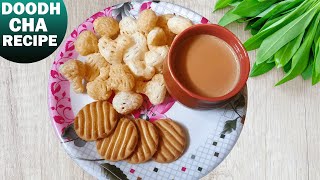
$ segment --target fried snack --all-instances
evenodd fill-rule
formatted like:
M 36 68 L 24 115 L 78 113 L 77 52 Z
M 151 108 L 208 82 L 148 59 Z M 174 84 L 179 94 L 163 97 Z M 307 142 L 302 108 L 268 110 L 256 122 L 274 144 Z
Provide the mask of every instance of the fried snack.
M 138 32 L 133 34 L 132 33 L 131 37 L 134 43 L 131 47 L 126 50 L 123 59 L 123 61 L 126 63 L 131 62 L 129 61 L 143 60 L 144 56 L 144 55 L 148 50 L 146 37 L 141 33 Z
M 78 136 L 82 139 L 86 141 L 94 141 L 106 137 L 112 133 L 119 119 L 119 115 L 118 114 L 113 108 L 111 104 L 106 101 L 99 101 L 88 104 L 80 110 L 75 118 L 74 124 L 74 128 Z
M 163 66 L 163 62 L 167 57 L 169 49 L 169 47 L 167 46 L 160 46 L 152 49 L 148 52 L 145 55 L 145 61 L 147 66 L 149 66 L 154 67 L 157 71 L 158 72 L 162 72 Z
M 121 20 L 119 24 L 120 28 L 120 34 L 132 35 L 133 34 L 137 32 L 138 32 L 137 24 L 136 20 L 131 17 L 127 16 L 128 17 L 125 17 Z
M 109 78 L 109 74 L 110 68 L 108 65 L 108 67 L 104 67 L 100 69 L 100 74 L 94 81 L 90 82 L 87 83 L 87 92 L 90 97 L 96 100 L 108 100 L 111 95 L 112 95 L 112 91 L 108 88 L 107 83 L 107 79 Z
M 147 44 L 153 46 L 162 46 L 167 44 L 167 38 L 165 33 L 162 28 L 156 27 L 150 31 L 147 37 Z
M 118 123 L 118 124 L 115 130 L 111 135 L 106 138 L 98 140 L 96 144 L 97 150 L 100 155 L 106 160 L 111 161 L 118 161 L 123 160 L 130 156 L 133 152 L 138 142 L 139 135 L 136 127 L 134 123 L 128 119 L 124 118 L 122 118 Z
M 161 74 L 156 74 L 152 79 L 151 81 L 147 82 L 138 81 L 136 84 L 136 92 L 139 93 L 145 94 L 149 99 L 152 104 L 155 105 L 161 104 L 164 100 L 166 95 L 166 89 L 163 75 Z
M 176 34 L 179 34 L 186 29 L 192 26 L 193 24 L 190 20 L 181 16 L 175 16 L 168 20 L 168 23 L 167 23 L 170 30 L 172 32 Z
M 155 27 L 156 27 L 157 22 L 158 18 L 156 14 L 153 10 L 149 9 L 143 11 L 139 14 L 137 22 L 138 30 L 143 33 L 146 34 L 147 34 Z
M 151 66 L 147 66 L 145 62 L 146 61 L 142 61 L 136 60 L 134 61 L 129 61 L 127 64 L 129 68 L 134 75 L 136 79 L 141 80 L 150 80 L 155 74 L 155 68 Z
M 116 36 L 119 32 L 119 23 L 114 18 L 110 17 L 100 17 L 96 19 L 93 24 L 95 32 L 99 35 L 102 36 L 112 37 Z
M 130 91 L 134 88 L 135 84 L 135 79 L 129 68 L 125 65 L 119 64 L 115 64 L 117 65 L 112 65 L 110 68 L 110 76 L 108 80 L 107 81 L 107 85 L 109 89 L 119 91 Z
M 100 53 L 96 53 L 88 56 L 85 62 L 86 73 L 85 80 L 89 82 L 93 81 L 94 80 L 98 77 L 100 73 L 100 69 L 104 67 L 108 67 L 109 65 L 109 64 L 105 59 Z
M 158 19 L 157 26 L 161 28 L 162 28 L 166 35 L 167 40 L 165 41 L 167 41 L 167 45 L 171 45 L 176 35 L 172 32 L 170 30 L 167 24 L 169 19 L 170 19 L 175 16 L 172 14 L 164 14 L 166 15 L 162 15 L 158 17 Z
M 135 124 L 138 130 L 139 136 L 140 137 L 138 141 L 137 147 L 133 153 L 126 161 L 133 164 L 143 163 L 151 159 L 154 154 L 157 150 L 159 139 L 158 133 L 155 126 L 151 123 L 145 120 L 139 119 L 137 119 L 133 121 Z
M 69 60 L 62 65 L 59 70 L 60 72 L 72 85 L 74 92 L 79 93 L 83 93 L 85 89 L 83 82 L 82 82 L 85 76 L 86 72 L 84 64 L 81 61 L 77 60 Z
M 125 115 L 131 113 L 131 112 L 140 108 L 143 102 L 143 97 L 139 94 L 132 92 L 118 92 L 113 99 L 112 103 L 115 110 L 119 113 Z
M 117 39 L 113 40 L 110 38 L 106 36 L 103 36 L 103 37 L 99 39 L 99 44 L 98 44 L 101 55 L 111 64 L 120 64 L 122 61 L 125 50 L 131 45 L 132 41 L 130 37 L 126 35 L 119 35 Z
M 186 136 L 187 136 L 181 126 L 178 125 L 178 124 L 171 120 L 167 119 L 162 119 L 164 120 L 158 120 L 154 122 L 159 134 L 159 143 L 157 152 L 154 154 L 153 158 L 156 162 L 163 163 L 169 163 L 174 161 L 178 159 L 183 153 L 186 147 Z
M 84 31 L 80 34 L 75 42 L 75 48 L 78 53 L 83 56 L 86 56 L 90 54 L 96 53 L 99 51 L 98 46 L 98 39 L 94 33 L 90 31 L 86 30 L 87 31 Z

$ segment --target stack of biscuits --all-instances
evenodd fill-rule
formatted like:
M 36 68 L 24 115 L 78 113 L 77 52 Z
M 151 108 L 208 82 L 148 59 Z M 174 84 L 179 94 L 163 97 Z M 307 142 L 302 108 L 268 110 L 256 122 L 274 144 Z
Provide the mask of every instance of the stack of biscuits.
M 77 115 L 74 122 L 74 127 L 77 134 L 80 138 L 86 141 L 96 141 L 96 147 L 98 152 L 105 160 L 112 161 L 119 161 L 123 160 L 133 164 L 143 163 L 152 159 L 157 162 L 162 163 L 169 163 L 178 159 L 184 152 L 186 145 L 186 135 L 184 129 L 177 123 L 169 119 L 164 119 L 158 120 L 153 123 L 140 119 L 132 119 L 125 117 L 121 117 L 109 102 L 105 101 L 97 101 L 87 105 L 80 110 Z

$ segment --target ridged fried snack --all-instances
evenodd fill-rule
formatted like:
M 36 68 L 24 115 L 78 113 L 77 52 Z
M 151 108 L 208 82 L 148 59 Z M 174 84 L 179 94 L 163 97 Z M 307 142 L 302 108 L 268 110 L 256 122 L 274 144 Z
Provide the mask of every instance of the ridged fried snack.
M 153 158 L 156 162 L 163 163 L 169 163 L 174 161 L 178 159 L 183 153 L 186 147 L 187 141 L 186 143 L 187 136 L 181 126 L 179 125 L 175 122 L 169 119 L 162 119 L 154 122 L 159 134 L 159 142 L 158 149 L 154 155 Z
M 100 70 L 101 68 L 110 66 L 108 62 L 105 59 L 100 53 L 97 53 L 89 55 L 85 61 L 86 74 L 85 79 L 86 81 L 90 82 L 96 79 L 100 74 Z
M 127 16 L 128 17 L 125 17 L 121 20 L 119 24 L 120 28 L 120 34 L 132 35 L 133 34 L 139 31 L 138 30 L 138 29 L 136 20 L 131 17 Z
M 145 94 L 149 99 L 149 100 L 153 105 L 157 105 L 162 103 L 164 101 L 166 94 L 166 88 L 164 78 L 162 74 L 156 74 L 152 79 L 152 80 L 148 82 L 138 81 L 136 84 L 136 92 L 139 93 Z
M 123 160 L 130 156 L 133 153 L 138 142 L 139 135 L 137 129 L 135 125 L 131 120 L 125 118 L 121 118 L 115 130 L 111 135 L 106 138 L 98 140 L 96 144 L 97 150 L 100 155 L 106 160 L 111 161 L 118 161 Z
M 140 13 L 138 17 L 137 24 L 139 31 L 145 34 L 147 34 L 155 27 L 156 27 L 157 22 L 158 18 L 156 14 L 153 10 L 149 9 L 148 9 L 141 12 Z
M 143 97 L 139 94 L 132 92 L 118 92 L 113 99 L 112 103 L 113 105 L 113 106 L 118 113 L 125 115 L 131 113 L 131 112 L 140 108 L 143 102 Z
M 87 92 L 90 97 L 96 100 L 108 100 L 112 93 L 111 89 L 108 88 L 107 84 L 107 80 L 109 77 L 110 67 L 108 66 L 109 67 L 104 67 L 100 69 L 100 74 L 94 81 L 90 82 L 87 83 Z
M 193 24 L 190 20 L 181 16 L 175 16 L 170 19 L 169 18 L 167 25 L 168 23 L 168 29 L 169 27 L 170 31 L 176 34 L 179 34 L 186 29 L 192 26 Z
M 170 19 L 175 16 L 172 14 L 165 14 L 163 15 L 162 15 L 158 17 L 157 26 L 161 28 L 162 28 L 166 35 L 166 39 L 167 45 L 171 46 L 172 43 L 176 35 L 172 32 L 170 30 L 167 24 L 169 20 Z
M 163 63 L 164 61 L 167 57 L 169 51 L 169 47 L 167 46 L 157 46 L 152 49 L 145 54 L 145 61 L 147 66 L 149 66 L 153 67 L 157 70 L 158 74 L 159 72 L 161 73 L 163 69 Z
M 78 37 L 74 44 L 75 45 L 75 49 L 80 55 L 85 56 L 89 55 L 90 54 L 96 53 L 99 51 L 98 46 L 98 39 L 94 33 L 90 31 L 86 30 L 82 32 L 81 33 Z
M 84 65 L 81 61 L 77 60 L 70 60 L 66 62 L 61 66 L 60 67 L 59 72 L 67 79 L 68 79 L 72 86 L 74 91 L 77 93 L 83 93 L 85 89 L 83 82 L 82 82 L 85 76 L 86 72 L 85 66 Z
M 136 119 L 132 121 L 135 123 L 135 124 L 138 130 L 139 136 L 139 140 L 136 149 L 133 153 L 126 161 L 133 164 L 143 163 L 149 160 L 150 160 L 157 150 L 159 139 L 158 133 L 154 125 L 151 123 L 145 120 L 141 119 Z
M 96 19 L 93 24 L 95 32 L 101 36 L 113 37 L 119 33 L 119 25 L 118 21 L 111 17 L 100 17 Z
M 104 138 L 111 134 L 114 129 L 116 126 L 119 119 L 119 115 L 114 109 L 111 104 L 106 101 L 99 101 L 88 104 L 80 110 L 75 118 L 74 124 L 74 128 L 78 136 L 82 139 L 86 141 L 95 141 L 99 139 Z
M 107 81 L 107 85 L 109 89 L 119 91 L 130 91 L 134 88 L 135 84 L 135 79 L 129 68 L 125 65 L 121 64 L 111 65 L 110 70 L 109 78 Z

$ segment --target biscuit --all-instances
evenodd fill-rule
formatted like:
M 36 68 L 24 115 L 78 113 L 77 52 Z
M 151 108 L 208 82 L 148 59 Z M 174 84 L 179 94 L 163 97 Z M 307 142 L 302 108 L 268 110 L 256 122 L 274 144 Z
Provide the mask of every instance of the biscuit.
M 125 17 L 121 20 L 119 24 L 120 30 L 120 34 L 123 34 L 130 35 L 135 33 L 139 31 L 138 30 L 136 20 L 131 17 L 127 16 L 128 17 Z
M 166 88 L 164 78 L 162 74 L 156 74 L 152 79 L 152 80 L 148 82 L 138 81 L 135 88 L 137 93 L 141 93 L 146 95 L 149 99 L 149 100 L 153 105 L 157 105 L 162 103 L 164 101 L 166 94 Z
M 118 39 L 113 40 L 110 38 L 106 36 L 103 36 L 103 37 L 99 39 L 98 47 L 101 54 L 106 60 L 108 62 L 111 64 L 120 64 L 122 61 L 125 50 L 131 46 L 132 41 L 130 37 L 126 35 L 120 35 L 116 38 Z
M 111 65 L 110 69 L 109 78 L 107 81 L 107 85 L 109 89 L 119 91 L 129 91 L 133 89 L 135 85 L 135 79 L 129 68 L 125 65 L 121 64 L 117 64 L 115 65 Z
M 168 119 L 164 119 L 162 120 L 158 120 L 154 122 L 159 134 L 159 142 L 158 149 L 154 155 L 153 158 L 156 162 L 163 163 L 169 163 L 174 161 L 178 159 L 183 153 L 186 147 L 186 135 L 182 127 L 173 121 Z
M 155 27 L 156 27 L 157 22 L 158 18 L 156 14 L 153 10 L 149 9 L 148 9 L 141 12 L 140 13 L 138 17 L 137 23 L 138 29 L 141 32 L 145 34 L 147 34 Z
M 115 130 L 111 135 L 106 138 L 98 140 L 96 144 L 97 150 L 100 155 L 106 160 L 111 161 L 118 161 L 123 160 L 130 156 L 133 153 L 138 142 L 139 135 L 136 127 L 134 123 L 128 119 L 124 118 L 122 118 L 118 123 L 118 124 Z
M 147 36 L 147 44 L 153 46 L 162 46 L 167 44 L 167 38 L 165 33 L 163 29 L 158 27 L 156 27 L 150 31 Z
M 170 31 L 176 34 L 179 34 L 186 29 L 192 26 L 193 24 L 190 20 L 181 16 L 175 16 L 170 19 L 169 18 L 167 25 L 168 23 L 168 29 L 169 27 Z
M 66 62 L 61 66 L 60 65 L 59 71 L 71 84 L 73 88 L 74 92 L 79 93 L 83 93 L 85 89 L 83 82 L 82 82 L 85 76 L 86 72 L 85 66 L 81 61 L 77 60 L 70 60 Z
M 132 92 L 118 92 L 113 99 L 112 103 L 114 108 L 118 113 L 126 115 L 127 114 L 131 113 L 131 112 L 140 108 L 143 102 L 143 97 L 139 94 Z
M 172 14 L 166 14 L 162 15 L 158 17 L 157 26 L 161 28 L 162 28 L 166 35 L 167 40 L 165 41 L 167 41 L 167 45 L 171 45 L 176 35 L 172 32 L 170 30 L 167 24 L 169 19 L 170 19 L 175 16 Z
M 95 32 L 99 35 L 102 36 L 112 37 L 116 36 L 119 32 L 119 23 L 114 18 L 110 17 L 100 17 L 96 19 L 93 24 Z
M 74 128 L 78 136 L 82 139 L 86 141 L 94 141 L 99 139 L 104 138 L 111 134 L 115 127 L 119 119 L 119 115 L 118 114 L 114 109 L 111 104 L 106 101 L 99 101 L 88 104 L 80 110 L 75 118 L 74 124 Z
M 76 40 L 74 45 L 76 50 L 80 55 L 85 56 L 89 55 L 90 54 L 96 53 L 99 51 L 98 46 L 98 39 L 94 33 L 90 31 L 86 30 L 85 30 L 78 36 L 77 40 Z
M 137 119 L 133 121 L 138 129 L 139 137 L 138 143 L 136 148 L 132 155 L 126 160 L 128 162 L 134 164 L 143 163 L 149 160 L 150 160 L 157 150 L 159 139 L 158 133 L 154 125 L 151 123 L 145 120 L 139 119 Z
M 104 67 L 108 67 L 109 65 L 109 64 L 105 59 L 100 53 L 97 53 L 89 55 L 85 61 L 86 74 L 85 79 L 86 81 L 90 82 L 94 80 L 98 77 L 100 73 L 100 69 Z

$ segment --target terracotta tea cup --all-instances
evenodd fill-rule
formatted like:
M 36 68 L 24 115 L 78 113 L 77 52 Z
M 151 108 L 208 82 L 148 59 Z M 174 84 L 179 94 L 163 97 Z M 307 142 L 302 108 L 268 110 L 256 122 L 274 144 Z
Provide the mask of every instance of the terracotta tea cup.
M 227 103 L 235 97 L 245 86 L 249 76 L 250 68 L 250 62 L 248 54 L 240 40 L 231 32 L 225 28 L 218 25 L 212 24 L 198 24 L 200 25 L 195 25 L 187 29 L 178 35 L 173 42 L 169 52 L 168 57 L 164 63 L 164 67 L 163 72 L 167 89 L 171 96 L 184 105 L 191 108 L 198 109 L 208 109 L 217 107 L 222 106 Z M 176 69 L 174 64 L 179 63 L 175 58 L 175 54 L 179 46 L 186 38 L 197 35 L 202 35 L 200 34 L 205 34 L 215 36 L 223 40 L 230 45 L 236 54 L 238 58 L 240 70 L 240 76 L 238 81 L 234 88 L 230 92 L 223 96 L 219 97 L 205 97 L 195 93 L 186 88 L 183 84 L 177 77 Z

